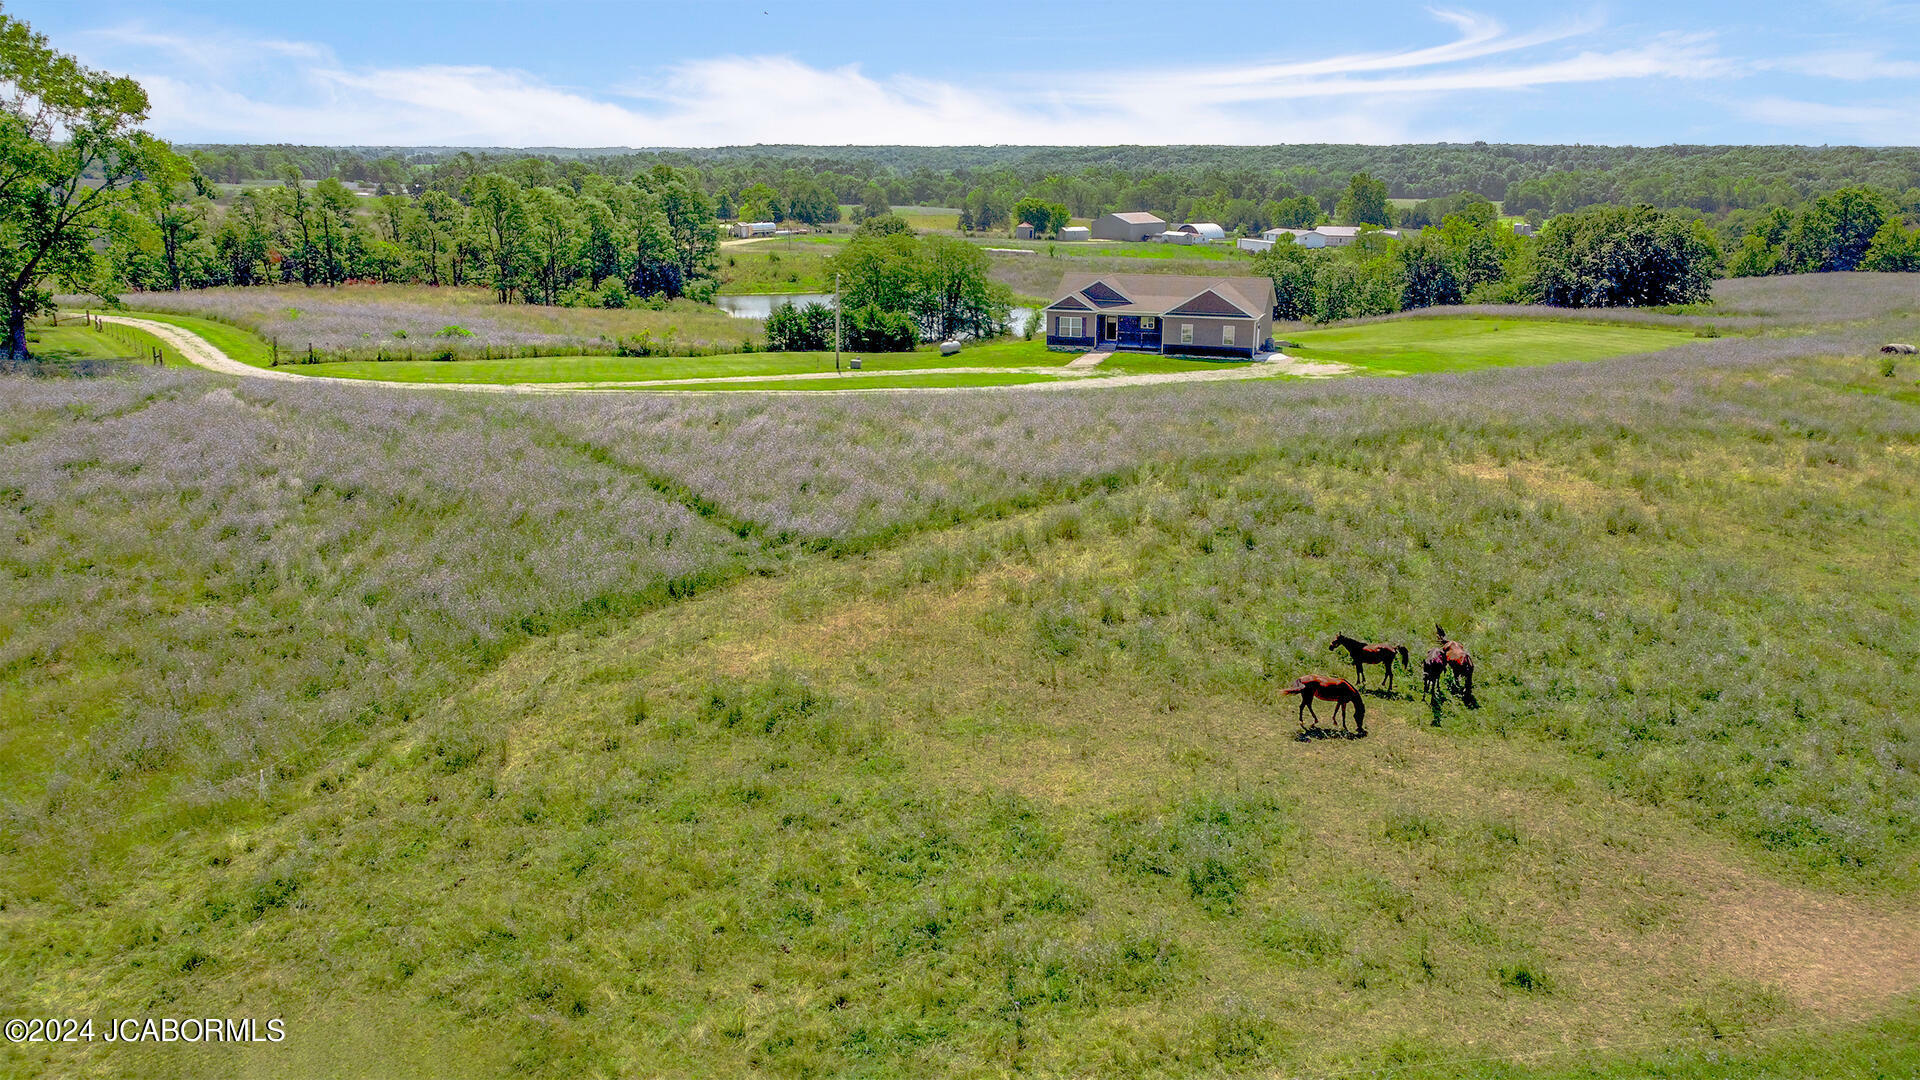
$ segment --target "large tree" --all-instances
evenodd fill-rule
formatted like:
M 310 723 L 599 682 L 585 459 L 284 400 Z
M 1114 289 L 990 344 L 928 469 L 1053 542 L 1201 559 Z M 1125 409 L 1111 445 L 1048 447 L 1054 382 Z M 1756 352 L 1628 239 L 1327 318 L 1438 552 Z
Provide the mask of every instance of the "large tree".
M 1352 176 L 1346 191 L 1339 199 L 1335 213 L 1342 223 L 1350 225 L 1372 224 L 1385 227 L 1391 223 L 1391 212 L 1388 200 L 1388 187 L 1385 181 L 1376 179 L 1362 171 Z
M 1854 186 L 1841 189 L 1815 199 L 1800 214 L 1785 238 L 1785 259 L 1790 268 L 1798 272 L 1851 271 L 1857 269 L 1871 246 L 1875 236 L 1892 214 L 1889 200 L 1879 192 L 1863 186 Z
M 1539 235 L 1535 289 L 1545 303 L 1573 307 L 1631 306 L 1638 307 L 1699 302 L 1708 299 L 1719 262 L 1719 252 L 1703 224 L 1645 205 L 1637 207 L 1600 207 L 1557 216 L 1549 220 Z
M 5 308 L 7 354 L 17 360 L 27 358 L 26 320 L 51 305 L 47 282 L 104 293 L 111 287 L 99 275 L 99 253 L 107 243 L 133 229 L 139 219 L 131 200 L 150 175 L 166 172 L 173 157 L 164 144 L 139 130 L 149 111 L 147 95 L 134 80 L 88 69 L 59 51 L 23 22 L 0 13 L 0 307 Z
M 471 207 L 470 221 L 477 248 L 485 258 L 490 282 L 500 303 L 510 302 L 516 289 L 520 287 L 529 249 L 528 220 L 522 189 L 512 179 L 490 172 L 468 182 L 464 194 Z

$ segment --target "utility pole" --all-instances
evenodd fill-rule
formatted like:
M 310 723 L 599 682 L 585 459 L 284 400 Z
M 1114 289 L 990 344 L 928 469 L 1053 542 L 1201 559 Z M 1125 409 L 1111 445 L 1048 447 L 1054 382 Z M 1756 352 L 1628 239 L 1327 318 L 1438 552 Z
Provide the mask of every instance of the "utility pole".
M 840 273 L 836 272 L 835 276 L 834 299 L 835 337 L 834 345 L 835 353 L 835 369 L 837 374 L 840 370 L 841 330 Z

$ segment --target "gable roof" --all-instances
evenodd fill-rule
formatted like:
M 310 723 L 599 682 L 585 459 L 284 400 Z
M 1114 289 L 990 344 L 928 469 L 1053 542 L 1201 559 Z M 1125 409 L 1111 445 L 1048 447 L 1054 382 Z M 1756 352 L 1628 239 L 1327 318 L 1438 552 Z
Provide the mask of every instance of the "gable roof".
M 1097 280 L 1079 290 L 1081 294 L 1101 307 L 1128 304 L 1132 302 L 1126 295 L 1118 291 L 1104 281 Z
M 1073 310 L 1091 310 L 1087 304 L 1081 301 L 1079 297 L 1074 295 L 1070 295 L 1049 305 L 1050 309 Z
M 1161 274 L 1099 274 L 1078 273 L 1065 275 L 1055 295 L 1065 298 L 1050 305 L 1050 309 L 1085 310 L 1080 304 L 1068 305 L 1068 301 L 1091 296 L 1098 285 L 1124 298 L 1120 304 L 1098 304 L 1105 313 L 1158 316 L 1173 313 L 1257 318 L 1270 311 L 1274 302 L 1274 288 L 1270 278 L 1254 276 L 1208 276 Z
M 1116 212 L 1105 216 L 1113 217 L 1128 224 L 1166 224 L 1165 220 L 1149 212 Z
M 1222 296 L 1213 289 L 1209 288 L 1183 302 L 1179 306 L 1168 311 L 1167 315 L 1224 316 L 1228 317 L 1253 315 Z

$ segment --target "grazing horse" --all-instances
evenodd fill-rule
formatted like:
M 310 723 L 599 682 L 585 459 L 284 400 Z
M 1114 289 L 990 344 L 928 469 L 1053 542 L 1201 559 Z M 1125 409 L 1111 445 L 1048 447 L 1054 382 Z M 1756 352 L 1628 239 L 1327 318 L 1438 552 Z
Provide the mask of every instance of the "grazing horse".
M 1456 684 L 1464 682 L 1463 699 L 1471 704 L 1473 697 L 1472 687 L 1474 664 L 1466 646 L 1448 638 L 1444 630 L 1436 624 L 1436 635 L 1440 643 L 1439 648 L 1429 655 L 1429 663 L 1437 653 Z
M 1447 667 L 1445 647 L 1436 647 L 1427 653 L 1423 663 L 1423 693 L 1430 699 L 1437 697 L 1441 678 Z
M 1352 684 L 1343 679 L 1321 675 L 1306 675 L 1298 678 L 1289 686 L 1281 690 L 1281 695 L 1297 695 L 1301 697 L 1299 716 L 1300 728 L 1303 734 L 1308 730 L 1307 717 L 1312 716 L 1314 730 L 1320 729 L 1317 714 L 1312 708 L 1312 701 L 1316 699 L 1335 703 L 1334 717 L 1338 720 L 1343 734 L 1347 732 L 1345 713 L 1348 705 L 1352 705 L 1358 736 L 1365 736 L 1364 720 L 1365 706 L 1364 698 Z
M 1328 647 L 1330 651 L 1343 648 L 1348 652 L 1356 670 L 1356 684 L 1365 687 L 1365 666 L 1379 664 L 1385 669 L 1385 689 L 1391 693 L 1394 683 L 1394 673 L 1393 662 L 1397 654 L 1403 669 L 1410 669 L 1408 649 L 1403 645 L 1381 644 L 1369 644 L 1342 633 L 1332 639 Z

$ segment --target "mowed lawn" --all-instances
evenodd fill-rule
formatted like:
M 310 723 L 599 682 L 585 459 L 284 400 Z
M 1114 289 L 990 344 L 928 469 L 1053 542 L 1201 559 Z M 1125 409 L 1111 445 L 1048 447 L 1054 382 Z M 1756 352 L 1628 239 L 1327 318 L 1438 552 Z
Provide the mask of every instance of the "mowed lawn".
M 1359 374 L 1404 375 L 1587 360 L 1659 350 L 1695 340 L 1690 330 L 1557 320 L 1435 315 L 1313 330 L 1277 329 L 1275 339 L 1299 343 L 1282 349 L 1290 356 L 1348 364 Z M 283 368 L 303 375 L 430 384 L 493 384 L 616 383 L 677 379 L 736 378 L 830 372 L 835 368 L 832 352 L 762 352 L 693 356 L 567 356 L 429 361 L 346 361 L 303 364 L 283 352 Z M 842 363 L 858 354 L 866 371 L 907 372 L 956 367 L 1059 367 L 1076 354 L 1049 351 L 1041 340 L 1008 339 L 968 347 L 955 356 L 943 357 L 933 346 L 902 354 L 842 352 Z M 223 323 L 188 316 L 134 312 L 137 317 L 166 322 L 198 333 L 239 361 L 267 367 L 269 349 L 256 335 Z M 1102 374 L 1217 370 L 1232 363 L 1121 353 L 1101 364 Z M 1045 376 L 954 376 L 919 378 L 898 385 L 982 385 L 1044 380 Z M 735 382 L 714 389 L 765 389 L 770 387 Z M 779 388 L 826 389 L 806 382 Z M 883 385 L 870 380 L 859 384 L 873 389 Z
M 1478 317 L 1431 316 L 1375 322 L 1318 330 L 1276 330 L 1275 337 L 1299 344 L 1282 350 L 1291 356 L 1344 363 L 1370 374 L 1418 374 L 1589 360 L 1666 349 L 1695 339 L 1690 331 L 1651 327 L 1565 321 Z
M 449 361 L 357 361 L 294 366 L 288 370 L 307 375 L 406 382 L 510 384 L 537 383 L 610 382 L 784 375 L 835 371 L 832 352 L 761 352 L 694 357 L 640 357 L 588 356 Z M 858 354 L 866 371 L 913 371 L 933 368 L 1061 366 L 1073 358 L 1073 354 L 1048 351 L 1042 341 L 1008 340 L 970 347 L 955 356 L 941 356 L 936 347 L 896 354 L 842 353 L 842 365 Z
M 1003 249 L 1026 249 L 1059 257 L 1111 257 L 1145 259 L 1230 261 L 1248 259 L 1246 255 L 1230 244 L 1190 245 L 1165 244 L 1150 242 L 1123 242 L 1035 240 L 1011 240 L 1002 238 L 975 236 L 974 240 L 982 245 Z
M 871 376 L 848 373 L 832 378 L 788 380 L 769 379 L 734 382 L 708 382 L 665 385 L 659 390 L 699 392 L 730 391 L 829 391 L 1002 386 L 1057 381 L 1057 376 L 1021 371 L 956 373 L 934 372 Z
M 29 327 L 29 346 L 36 358 L 58 364 L 100 360 L 121 360 L 146 362 L 152 349 L 160 348 L 166 366 L 182 366 L 188 363 L 169 345 L 150 334 L 131 327 L 115 326 L 97 332 L 85 324 L 73 323 L 68 325 Z

